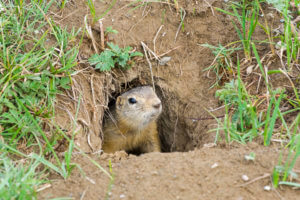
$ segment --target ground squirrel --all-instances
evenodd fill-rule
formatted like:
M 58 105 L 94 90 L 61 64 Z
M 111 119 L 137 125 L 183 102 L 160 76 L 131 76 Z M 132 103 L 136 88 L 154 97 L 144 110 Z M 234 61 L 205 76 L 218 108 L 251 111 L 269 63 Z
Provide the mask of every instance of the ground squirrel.
M 104 136 L 103 149 L 105 153 L 112 153 L 116 151 L 123 150 L 127 152 L 138 151 L 139 153 L 160 152 L 160 142 L 157 127 L 156 120 L 159 116 L 162 110 L 161 100 L 157 96 L 151 86 L 142 86 L 130 90 L 117 97 L 116 104 L 110 111 L 110 115 L 106 119 L 103 129 Z

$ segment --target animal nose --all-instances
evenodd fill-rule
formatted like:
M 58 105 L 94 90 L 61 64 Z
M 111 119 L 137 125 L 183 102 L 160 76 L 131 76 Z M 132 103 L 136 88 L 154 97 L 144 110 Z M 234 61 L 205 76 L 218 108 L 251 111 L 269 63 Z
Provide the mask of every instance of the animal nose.
M 155 109 L 159 109 L 161 107 L 161 103 L 156 103 L 158 104 L 154 104 L 153 106 Z

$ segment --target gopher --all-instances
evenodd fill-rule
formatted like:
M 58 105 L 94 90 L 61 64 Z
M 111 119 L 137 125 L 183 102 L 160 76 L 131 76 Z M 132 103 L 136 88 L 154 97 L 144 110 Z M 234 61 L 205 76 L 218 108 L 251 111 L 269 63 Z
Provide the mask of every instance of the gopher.
M 113 153 L 117 151 L 124 150 L 127 152 L 132 152 L 137 151 L 140 153 L 157 152 L 161 151 L 160 141 L 157 129 L 157 123 L 156 121 L 162 111 L 162 106 L 161 101 L 150 86 L 142 86 L 130 90 L 117 97 L 115 106 L 110 111 L 110 115 L 106 118 L 103 129 L 104 136 L 103 151 L 107 153 Z

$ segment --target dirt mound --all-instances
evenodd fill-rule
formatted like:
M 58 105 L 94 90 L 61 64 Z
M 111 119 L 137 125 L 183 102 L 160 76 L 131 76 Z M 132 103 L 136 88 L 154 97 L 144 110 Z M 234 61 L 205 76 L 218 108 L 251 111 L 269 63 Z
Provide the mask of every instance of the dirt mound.
M 114 180 L 111 184 L 108 177 L 90 162 L 81 155 L 75 156 L 75 162 L 80 163 L 84 168 L 85 176 L 77 169 L 67 181 L 61 180 L 53 180 L 51 188 L 44 191 L 39 198 L 43 199 L 47 199 L 55 197 L 68 197 L 76 199 L 105 199 L 106 196 L 109 199 L 145 199 L 149 200 L 162 199 L 231 199 L 235 200 L 248 199 L 295 199 L 295 197 L 300 195 L 300 191 L 285 187 L 268 191 L 264 190 L 264 186 L 272 186 L 271 177 L 272 169 L 276 165 L 278 156 L 278 149 L 274 147 L 265 148 L 253 143 L 247 147 L 229 148 L 204 148 L 195 151 L 182 153 L 155 153 L 145 154 L 138 157 L 121 153 L 113 155 L 92 156 L 109 171 L 108 164 L 108 160 L 112 159 L 112 171 L 114 175 Z M 252 152 L 256 154 L 255 161 L 250 161 L 245 160 L 245 155 L 249 155 Z M 246 175 L 249 179 L 247 182 L 241 177 Z M 300 168 L 300 161 L 297 162 L 296 168 Z
M 111 26 L 120 33 L 109 39 L 122 47 L 130 45 L 143 53 L 141 42 L 145 43 L 158 57 L 170 56 L 171 60 L 164 66 L 160 65 L 152 58 L 154 84 L 163 103 L 163 112 L 159 121 L 159 130 L 164 151 L 188 151 L 212 141 L 214 136 L 207 133 L 213 120 L 197 120 L 201 118 L 212 118 L 205 109 L 212 110 L 218 107 L 218 103 L 214 97 L 215 89 L 209 89 L 215 78 L 209 79 L 203 70 L 211 64 L 214 58 L 210 50 L 200 45 L 206 43 L 216 45 L 230 41 L 237 40 L 234 31 L 231 27 L 223 24 L 229 24 L 222 14 L 212 12 L 209 6 L 212 2 L 222 7 L 221 1 L 211 1 L 203 2 L 193 1 L 197 9 L 193 11 L 188 3 L 180 5 L 186 8 L 186 12 L 184 20 L 184 28 L 182 28 L 180 13 L 176 9 L 165 4 L 157 3 L 150 4 L 141 9 L 136 9 L 136 5 L 128 6 L 128 2 L 117 2 L 103 21 L 105 27 Z M 68 130 L 67 125 L 72 124 L 70 112 L 74 119 L 76 109 L 80 96 L 81 102 L 78 118 L 81 125 L 82 133 L 77 135 L 77 143 L 86 151 L 95 151 L 101 148 L 101 141 L 98 136 L 101 135 L 101 127 L 103 114 L 109 103 L 118 94 L 136 86 L 153 84 L 149 66 L 145 59 L 138 62 L 131 70 L 125 71 L 115 70 L 111 73 L 104 74 L 92 70 L 86 61 L 94 52 L 92 42 L 85 37 L 80 54 L 81 65 L 78 75 L 74 77 L 75 83 L 72 92 L 62 100 L 60 108 L 68 108 L 68 115 L 66 109 L 56 112 L 62 116 L 58 122 L 63 121 L 61 126 Z M 88 14 L 87 5 L 81 1 L 76 1 L 65 9 L 60 23 L 68 26 L 83 27 L 84 16 Z M 109 4 L 95 2 L 97 13 L 102 13 L 108 8 Z M 93 28 L 96 40 L 99 39 L 99 28 L 96 24 Z

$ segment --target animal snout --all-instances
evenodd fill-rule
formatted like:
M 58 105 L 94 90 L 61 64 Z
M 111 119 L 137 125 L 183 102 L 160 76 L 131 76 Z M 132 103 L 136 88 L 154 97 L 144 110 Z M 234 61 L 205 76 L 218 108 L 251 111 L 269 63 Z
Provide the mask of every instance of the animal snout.
M 159 109 L 161 107 L 161 103 L 160 102 L 158 103 L 153 105 L 153 106 L 155 109 Z

